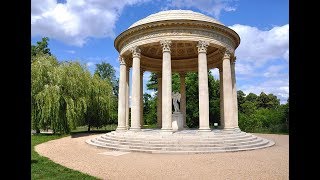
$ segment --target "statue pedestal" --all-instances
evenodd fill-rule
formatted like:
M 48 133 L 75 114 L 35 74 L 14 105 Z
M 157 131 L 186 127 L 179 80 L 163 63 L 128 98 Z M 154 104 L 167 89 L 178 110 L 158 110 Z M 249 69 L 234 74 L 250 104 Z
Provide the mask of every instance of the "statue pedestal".
M 182 130 L 183 128 L 183 114 L 180 112 L 174 112 L 172 115 L 172 127 L 173 131 Z

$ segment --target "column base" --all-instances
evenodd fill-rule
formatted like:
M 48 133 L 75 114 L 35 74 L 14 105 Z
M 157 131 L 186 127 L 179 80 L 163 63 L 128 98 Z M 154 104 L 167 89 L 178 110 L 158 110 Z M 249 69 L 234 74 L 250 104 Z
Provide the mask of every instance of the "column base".
M 133 131 L 141 131 L 141 128 L 139 127 L 132 127 L 128 130 Z
M 171 128 L 161 128 L 161 131 L 164 132 L 173 132 L 173 129 Z
M 235 132 L 235 128 L 233 127 L 230 127 L 222 129 L 225 133 L 234 133 Z
M 212 130 L 209 128 L 200 128 L 199 127 L 198 132 L 210 132 Z
M 164 129 L 162 128 L 160 133 L 163 135 L 169 135 L 173 134 L 173 130 L 171 129 Z
M 124 126 L 122 127 L 121 125 L 119 128 L 119 125 L 116 129 L 116 131 L 126 131 L 128 129 Z
M 234 131 L 240 132 L 242 130 L 238 127 L 236 127 L 235 126 Z

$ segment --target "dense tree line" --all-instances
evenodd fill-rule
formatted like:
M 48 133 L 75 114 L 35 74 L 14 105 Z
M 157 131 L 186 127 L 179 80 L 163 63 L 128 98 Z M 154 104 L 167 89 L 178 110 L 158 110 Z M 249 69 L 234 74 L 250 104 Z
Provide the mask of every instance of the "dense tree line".
M 280 105 L 280 101 L 274 94 L 265 94 L 263 91 L 259 96 L 253 93 L 246 94 L 240 90 L 237 92 L 238 104 L 238 108 L 239 126 L 241 130 L 249 132 L 260 132 L 283 133 L 288 133 L 289 113 L 289 103 Z M 185 81 L 186 83 L 186 100 L 187 106 L 186 117 L 188 127 L 193 128 L 198 128 L 199 124 L 199 108 L 198 77 L 197 73 L 187 73 Z M 208 72 L 209 94 L 209 122 L 211 126 L 216 122 L 220 124 L 220 82 L 214 78 L 210 71 Z M 156 91 L 156 92 L 154 97 L 144 94 L 144 115 L 145 123 L 156 124 L 157 81 L 156 74 L 152 73 L 147 85 L 147 89 Z M 172 74 L 172 87 L 173 91 L 180 92 L 180 80 L 178 74 Z
M 92 76 L 86 67 L 78 62 L 74 61 L 59 62 L 51 53 L 48 47 L 48 38 L 43 38 L 41 42 L 37 42 L 37 45 L 32 45 L 31 70 L 31 85 L 32 119 L 32 128 L 38 132 L 42 129 L 51 129 L 55 132 L 65 133 L 69 133 L 71 129 L 74 129 L 78 126 L 82 126 L 87 125 L 89 132 L 91 126 L 99 128 L 109 123 L 115 123 L 117 120 L 117 96 L 114 90 L 117 82 L 114 70 L 111 65 L 106 63 L 98 64 L 95 72 Z

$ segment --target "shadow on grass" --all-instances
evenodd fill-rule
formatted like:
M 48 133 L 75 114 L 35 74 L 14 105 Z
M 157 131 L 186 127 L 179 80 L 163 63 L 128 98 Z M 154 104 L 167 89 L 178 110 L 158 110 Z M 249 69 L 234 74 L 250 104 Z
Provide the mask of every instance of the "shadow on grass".
M 38 163 L 38 160 L 36 160 L 32 159 L 31 162 L 31 164 L 36 163 Z
M 76 138 L 81 137 L 88 136 L 96 134 L 107 133 L 112 131 L 110 130 L 93 130 L 89 132 L 88 131 L 84 131 L 72 132 L 70 133 L 71 137 L 72 138 Z

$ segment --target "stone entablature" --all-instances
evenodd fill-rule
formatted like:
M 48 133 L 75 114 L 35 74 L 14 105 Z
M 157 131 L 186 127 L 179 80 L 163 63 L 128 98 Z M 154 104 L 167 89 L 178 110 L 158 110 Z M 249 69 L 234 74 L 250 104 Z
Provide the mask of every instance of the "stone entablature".
M 236 32 L 229 28 L 221 24 L 206 21 L 202 21 L 179 19 L 151 22 L 132 27 L 120 34 L 115 40 L 115 46 L 121 56 L 126 57 L 126 64 L 130 67 L 132 66 L 131 49 L 137 47 L 141 48 L 141 67 L 145 68 L 147 71 L 160 72 L 161 70 L 162 54 L 162 48 L 159 42 L 163 40 L 171 40 L 171 47 L 172 72 L 180 72 L 185 71 L 194 72 L 198 71 L 197 65 L 198 51 L 197 45 L 198 41 L 204 41 L 208 42 L 207 54 L 208 68 L 216 68 L 222 61 L 224 51 L 227 50 L 233 54 L 240 42 L 240 39 Z M 186 13 L 190 11 L 182 11 Z
M 134 46 L 137 46 L 148 43 L 153 43 L 159 41 L 164 36 L 173 40 L 185 40 L 196 41 L 204 39 L 210 42 L 210 45 L 217 45 L 221 47 L 224 47 L 233 52 L 235 48 L 237 48 L 240 42 L 239 36 L 231 29 L 222 26 L 217 24 L 211 24 L 207 22 L 200 22 L 187 21 L 181 20 L 181 22 L 158 22 L 150 24 L 141 25 L 145 27 L 136 27 L 135 26 L 136 30 L 130 29 L 124 32 L 117 37 L 115 41 L 115 46 L 118 51 L 123 55 L 129 49 Z

